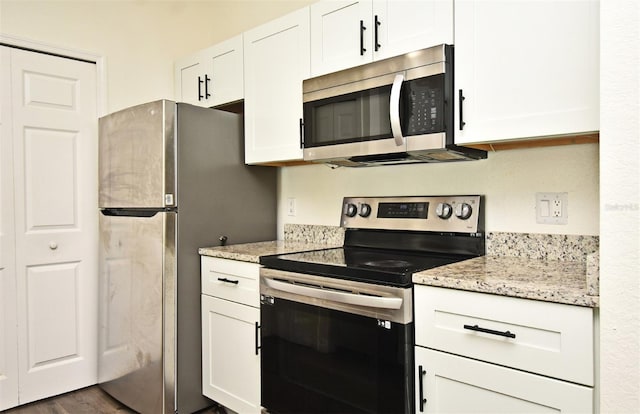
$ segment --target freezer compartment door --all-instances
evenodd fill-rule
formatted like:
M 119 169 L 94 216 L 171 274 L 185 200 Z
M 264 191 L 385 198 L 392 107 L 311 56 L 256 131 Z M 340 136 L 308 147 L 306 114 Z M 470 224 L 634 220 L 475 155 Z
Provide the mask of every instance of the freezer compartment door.
M 176 106 L 174 102 L 161 100 L 128 108 L 99 119 L 99 205 L 103 208 L 148 208 L 173 207 L 175 191 L 175 118 Z
M 159 212 L 149 217 L 100 214 L 99 335 L 99 352 L 98 381 L 101 387 L 118 400 L 140 413 L 158 413 L 173 412 L 176 397 L 172 391 L 175 384 L 175 242 L 176 214 Z

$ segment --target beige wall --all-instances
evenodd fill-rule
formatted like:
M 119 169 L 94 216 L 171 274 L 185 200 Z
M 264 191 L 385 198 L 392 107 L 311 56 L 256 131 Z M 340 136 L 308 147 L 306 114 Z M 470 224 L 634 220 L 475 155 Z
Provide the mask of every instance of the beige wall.
M 482 194 L 486 196 L 486 230 L 492 231 L 592 235 L 599 235 L 598 178 L 598 144 L 592 144 L 505 151 L 490 153 L 487 160 L 451 163 L 332 169 L 324 165 L 289 167 L 281 169 L 280 182 L 279 206 L 287 206 L 287 198 L 296 198 L 296 217 L 289 216 L 285 207 L 279 209 L 279 223 L 289 223 L 339 225 L 340 206 L 343 196 L 466 194 Z M 536 223 L 535 206 L 535 192 L 568 192 L 568 225 L 544 225 Z
M 0 33 L 44 44 L 102 56 L 106 58 L 106 112 L 111 112 L 129 106 L 161 98 L 173 98 L 173 63 L 175 59 L 216 43 L 276 17 L 304 6 L 312 1 L 306 0 L 203 0 L 197 1 L 123 0 L 0 0 Z

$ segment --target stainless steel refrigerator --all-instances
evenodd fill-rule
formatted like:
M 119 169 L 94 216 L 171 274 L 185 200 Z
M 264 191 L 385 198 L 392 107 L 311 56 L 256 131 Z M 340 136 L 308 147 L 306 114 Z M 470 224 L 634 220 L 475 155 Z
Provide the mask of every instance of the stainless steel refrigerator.
M 99 385 L 122 403 L 141 413 L 191 413 L 211 404 L 201 393 L 200 259 L 197 248 L 221 244 L 221 240 L 231 244 L 276 239 L 276 173 L 275 168 L 243 165 L 242 115 L 163 100 L 125 109 L 99 119 L 100 285 Z

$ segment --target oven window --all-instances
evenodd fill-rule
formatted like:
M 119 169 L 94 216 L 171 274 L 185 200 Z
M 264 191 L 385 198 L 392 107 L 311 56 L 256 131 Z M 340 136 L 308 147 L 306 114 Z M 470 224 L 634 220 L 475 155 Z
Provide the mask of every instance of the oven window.
M 262 405 L 271 413 L 413 413 L 413 324 L 380 323 L 375 319 L 276 298 L 273 305 L 261 305 L 261 359 Z
M 363 141 L 367 141 L 392 137 L 389 115 L 389 104 L 391 85 L 381 87 L 305 103 L 304 108 L 304 117 L 305 147 L 315 147 L 327 145 Z

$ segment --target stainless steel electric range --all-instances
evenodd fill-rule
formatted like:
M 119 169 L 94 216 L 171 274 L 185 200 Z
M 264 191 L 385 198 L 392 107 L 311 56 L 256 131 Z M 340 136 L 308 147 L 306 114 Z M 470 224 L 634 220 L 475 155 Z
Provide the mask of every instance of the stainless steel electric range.
M 345 229 L 344 246 L 337 248 L 261 257 L 261 320 L 260 329 L 262 404 L 269 413 L 411 413 L 415 412 L 413 352 L 414 340 L 412 274 L 485 254 L 483 196 L 348 197 L 343 200 L 340 222 Z

